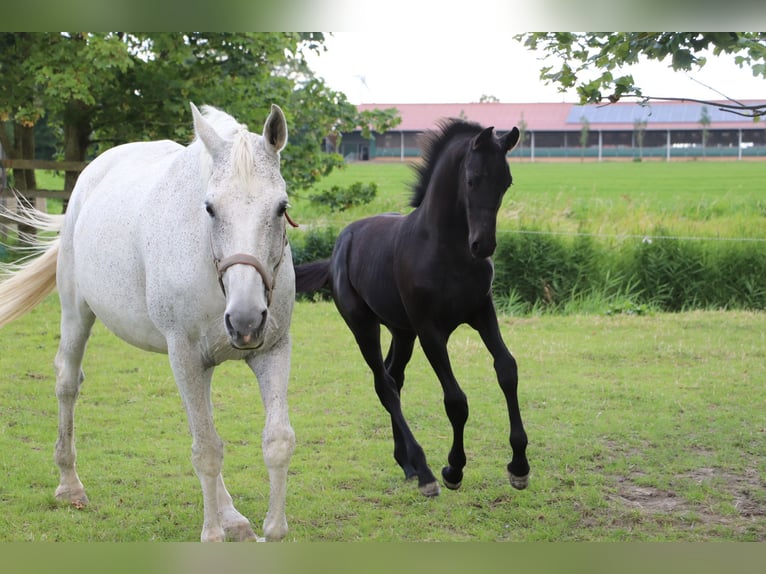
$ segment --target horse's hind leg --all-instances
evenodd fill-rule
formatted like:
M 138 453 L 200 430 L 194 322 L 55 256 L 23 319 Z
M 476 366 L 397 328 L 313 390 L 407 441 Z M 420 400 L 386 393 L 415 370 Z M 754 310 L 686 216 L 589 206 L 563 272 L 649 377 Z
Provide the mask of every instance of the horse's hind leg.
M 390 415 L 395 438 L 405 447 L 399 447 L 399 457 L 407 462 L 402 466 L 406 474 L 414 472 L 418 477 L 419 491 L 426 496 L 435 496 L 439 494 L 439 484 L 428 466 L 424 452 L 412 433 L 403 415 L 397 384 L 386 369 L 380 348 L 380 325 L 370 311 L 358 306 L 353 312 L 345 305 L 340 310 L 354 336 L 364 358 L 373 374 L 375 389 L 381 403 Z
M 60 470 L 60 481 L 55 493 L 57 499 L 79 506 L 84 506 L 89 502 L 76 470 L 76 455 L 74 429 L 74 409 L 84 377 L 81 368 L 84 353 L 91 329 L 96 318 L 87 306 L 64 288 L 60 287 L 61 311 L 61 336 L 55 363 L 57 376 L 56 383 L 56 394 L 59 406 L 58 425 L 58 437 L 55 448 L 55 461 Z
M 405 368 L 412 355 L 415 338 L 415 334 L 411 332 L 391 329 L 392 338 L 388 353 L 384 362 L 386 370 L 393 380 L 400 395 L 404 384 L 405 376 Z M 418 475 L 407 457 L 407 447 L 403 436 L 397 425 L 392 421 L 392 427 L 394 442 L 394 458 L 404 471 L 406 479 Z

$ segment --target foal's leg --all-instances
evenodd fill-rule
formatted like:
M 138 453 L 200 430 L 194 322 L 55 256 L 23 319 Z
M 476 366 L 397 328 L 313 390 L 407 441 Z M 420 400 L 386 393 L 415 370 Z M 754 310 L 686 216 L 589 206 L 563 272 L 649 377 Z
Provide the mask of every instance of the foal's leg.
M 59 408 L 58 423 L 58 437 L 55 448 L 55 461 L 60 470 L 60 480 L 54 496 L 58 499 L 79 506 L 85 506 L 89 501 L 76 470 L 76 455 L 74 431 L 74 409 L 84 377 L 81 368 L 83 357 L 95 316 L 83 302 L 78 301 L 75 295 L 60 280 L 61 318 L 61 337 L 55 360 L 56 374 L 56 393 Z
M 343 298 L 336 297 L 336 302 L 343 299 L 344 305 L 337 306 L 352 332 L 363 356 L 373 374 L 375 389 L 381 403 L 390 415 L 396 439 L 397 431 L 405 447 L 406 454 L 399 454 L 409 464 L 402 465 L 406 474 L 412 469 L 418 477 L 419 491 L 426 496 L 435 496 L 439 494 L 439 484 L 428 466 L 424 452 L 412 433 L 402 413 L 397 383 L 387 371 L 382 356 L 380 338 L 380 323 L 362 301 L 352 309 L 348 302 L 357 299 L 356 295 L 352 293 Z
M 448 457 L 448 466 L 443 467 L 442 474 L 445 486 L 451 489 L 458 489 L 461 485 L 466 459 L 464 448 L 464 429 L 469 413 L 467 398 L 461 389 L 453 373 L 447 350 L 447 337 L 430 324 L 419 329 L 418 334 L 423 350 L 442 386 L 446 413 L 453 429 L 453 441 Z
M 200 354 L 186 341 L 168 340 L 168 352 L 171 365 L 187 415 L 192 441 L 192 463 L 201 485 L 203 498 L 204 514 L 201 541 L 224 541 L 225 536 L 219 504 L 229 498 L 224 489 L 219 499 L 219 487 L 223 486 L 221 475 L 223 460 L 223 444 L 213 424 L 211 393 L 212 368 L 203 366 Z M 256 538 L 251 529 L 240 538 Z
M 412 355 L 416 335 L 411 332 L 391 329 L 392 338 L 388 353 L 384 362 L 386 370 L 395 382 L 399 395 L 404 385 L 405 375 L 404 370 Z M 417 474 L 407 458 L 407 447 L 403 436 L 396 424 L 392 421 L 392 428 L 394 440 L 394 458 L 405 472 L 405 477 L 409 479 Z
M 270 490 L 268 511 L 263 523 L 264 537 L 269 541 L 277 541 L 284 538 L 288 530 L 285 508 L 288 468 L 295 446 L 295 434 L 289 422 L 287 392 L 290 367 L 291 347 L 290 338 L 288 334 L 268 353 L 252 355 L 248 362 L 257 377 L 265 410 L 265 423 L 262 438 L 262 448 L 264 460 L 269 472 Z
M 530 468 L 526 456 L 527 436 L 523 426 L 517 394 L 518 380 L 517 363 L 503 341 L 500 331 L 494 306 L 490 298 L 471 325 L 478 331 L 484 343 L 494 359 L 494 366 L 500 386 L 506 399 L 511 428 L 509 441 L 513 452 L 512 460 L 507 467 L 508 474 L 511 485 L 518 489 L 527 488 Z

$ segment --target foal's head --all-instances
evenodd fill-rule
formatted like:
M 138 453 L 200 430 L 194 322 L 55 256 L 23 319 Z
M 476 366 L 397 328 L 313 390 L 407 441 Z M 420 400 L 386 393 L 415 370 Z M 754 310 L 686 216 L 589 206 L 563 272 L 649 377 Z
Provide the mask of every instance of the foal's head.
M 496 248 L 496 219 L 504 194 L 512 182 L 512 178 L 506 155 L 517 143 L 519 138 L 519 130 L 515 127 L 508 133 L 498 138 L 493 133 L 493 127 L 488 127 L 469 140 L 460 175 L 460 194 L 465 204 L 468 228 L 468 245 L 472 256 L 476 259 L 490 257 Z

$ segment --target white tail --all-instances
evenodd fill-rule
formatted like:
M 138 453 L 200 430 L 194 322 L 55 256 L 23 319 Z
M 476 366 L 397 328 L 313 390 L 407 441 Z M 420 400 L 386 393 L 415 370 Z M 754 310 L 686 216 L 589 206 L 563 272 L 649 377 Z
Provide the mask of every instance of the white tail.
M 24 249 L 29 252 L 21 263 L 9 264 L 0 264 L 0 327 L 24 315 L 38 305 L 56 286 L 56 268 L 60 241 L 57 235 L 51 238 L 35 238 L 31 246 Z M 41 230 L 59 232 L 65 216 L 50 215 L 26 206 L 17 213 L 3 209 L 0 215 L 17 223 L 32 226 Z

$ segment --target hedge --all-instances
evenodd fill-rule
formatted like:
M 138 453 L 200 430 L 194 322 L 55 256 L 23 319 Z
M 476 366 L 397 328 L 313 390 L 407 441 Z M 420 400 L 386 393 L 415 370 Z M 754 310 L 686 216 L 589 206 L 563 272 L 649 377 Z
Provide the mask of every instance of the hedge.
M 494 292 L 497 307 L 511 305 L 522 312 L 537 309 L 557 311 L 589 296 L 605 302 L 628 301 L 635 306 L 647 305 L 662 311 L 676 311 L 696 309 L 733 309 L 766 310 L 766 243 L 758 241 L 730 241 L 711 239 L 689 239 L 669 237 L 660 229 L 648 238 L 601 238 L 588 235 L 563 236 L 535 230 L 499 233 L 497 249 L 494 256 L 495 271 Z M 295 264 L 331 255 L 337 229 L 323 228 L 307 231 L 292 241 Z

